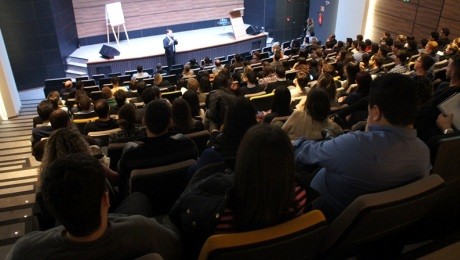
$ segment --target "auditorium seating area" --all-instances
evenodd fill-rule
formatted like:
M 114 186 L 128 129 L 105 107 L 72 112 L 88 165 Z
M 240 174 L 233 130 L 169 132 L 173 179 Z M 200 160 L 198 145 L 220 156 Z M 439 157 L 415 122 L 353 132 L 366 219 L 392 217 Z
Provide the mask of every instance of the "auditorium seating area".
M 460 216 L 459 161 L 459 137 L 457 132 L 448 136 L 438 136 L 430 147 L 433 167 L 432 175 L 403 186 L 377 193 L 360 196 L 332 223 L 328 223 L 320 211 L 314 210 L 279 225 L 258 230 L 231 234 L 220 234 L 209 237 L 202 249 L 198 259 L 283 259 L 339 259 L 352 257 L 365 258 L 417 258 L 431 253 L 435 255 L 437 250 L 460 241 L 460 226 L 458 220 Z M 247 70 L 254 72 L 259 83 L 271 77 L 271 83 L 279 80 L 291 82 L 290 93 L 294 93 L 299 74 L 304 73 L 309 77 L 308 89 L 317 88 L 323 74 L 329 74 L 334 78 L 336 95 L 331 102 L 331 117 L 346 131 L 352 131 L 352 121 L 347 117 L 339 118 L 340 111 L 345 107 L 338 101 L 356 92 L 356 79 L 350 79 L 351 72 L 347 72 L 348 64 L 360 67 L 360 71 L 369 72 L 373 79 L 391 71 L 398 65 L 393 62 L 382 64 L 374 74 L 370 72 L 374 69 L 353 59 L 354 48 L 350 45 L 340 49 L 328 49 L 328 45 L 310 44 L 300 46 L 298 38 L 280 44 L 282 56 L 281 61 L 284 78 L 275 77 L 276 66 L 270 74 L 264 74 L 271 65 L 277 52 L 272 52 L 271 46 L 242 53 L 245 66 L 229 69 L 236 62 L 234 53 L 214 58 L 220 60 L 233 82 L 232 91 L 238 97 L 238 89 L 248 85 Z M 160 73 L 163 83 L 156 81 L 156 69 L 150 68 L 144 69 L 151 77 L 132 79 L 135 69 L 104 75 L 96 75 L 74 79 L 66 78 L 46 79 L 43 90 L 46 98 L 52 91 L 62 91 L 65 82 L 71 80 L 94 102 L 106 98 L 101 91 L 103 87 L 113 88 L 112 77 L 117 77 L 120 85 L 128 89 L 135 83 L 137 94 L 126 99 L 142 97 L 145 89 L 158 87 L 161 97 L 171 103 L 182 96 L 188 86 L 189 79 L 194 78 L 200 83 L 207 79 L 212 83 L 218 74 L 213 71 L 214 65 L 205 65 L 204 56 L 197 68 L 192 69 L 194 76 L 182 77 L 185 64 L 176 64 L 171 67 L 158 67 L 165 73 Z M 139 191 L 147 194 L 151 200 L 155 215 L 166 215 L 176 200 L 187 187 L 188 181 L 187 170 L 197 161 L 188 160 L 151 168 L 132 170 L 129 181 L 129 192 Z M 109 135 L 121 129 L 89 133 L 88 137 L 97 140 L 101 149 L 110 159 L 108 167 L 116 172 L 125 143 L 110 143 Z M 440 61 L 433 64 L 427 73 L 433 93 L 446 81 L 446 69 L 449 57 L 442 53 Z M 267 93 L 263 91 L 245 97 L 250 100 L 259 113 L 258 117 L 274 108 L 276 91 Z M 213 129 L 184 134 L 195 142 L 200 154 L 206 149 Z M 77 110 L 78 99 L 62 96 L 62 100 L 70 115 Z M 412 76 L 420 53 L 407 58 L 405 75 Z M 97 121 L 98 116 L 85 119 L 72 119 L 73 124 L 83 135 L 86 123 Z M 200 102 L 200 109 L 209 110 L 209 93 L 217 90 L 215 85 L 211 90 L 202 92 L 201 86 L 197 92 L 206 96 L 206 102 Z M 291 98 L 290 107 L 294 110 L 306 94 Z M 282 115 L 273 119 L 271 125 L 282 125 L 289 116 Z M 39 219 L 37 230 L 49 226 L 49 219 Z M 136 100 L 136 108 L 141 109 L 147 105 Z M 341 59 L 340 52 L 344 50 L 348 53 Z M 263 122 L 263 117 L 258 119 L 259 123 Z M 390 52 L 388 58 L 396 53 Z M 456 249 L 454 255 L 460 256 Z

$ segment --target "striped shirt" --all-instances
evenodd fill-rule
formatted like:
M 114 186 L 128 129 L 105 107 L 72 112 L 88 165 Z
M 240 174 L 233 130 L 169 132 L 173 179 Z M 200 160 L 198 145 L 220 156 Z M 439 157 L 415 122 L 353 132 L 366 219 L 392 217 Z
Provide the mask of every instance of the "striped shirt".
M 223 233 L 229 233 L 236 232 L 233 225 L 233 220 L 235 216 L 231 209 L 226 208 L 223 213 L 219 217 L 215 232 L 216 234 Z M 306 205 L 306 193 L 305 189 L 301 187 L 296 185 L 295 188 L 295 198 L 297 206 L 296 208 L 291 208 L 290 211 L 294 213 L 292 214 L 293 218 L 300 216 L 303 212 Z

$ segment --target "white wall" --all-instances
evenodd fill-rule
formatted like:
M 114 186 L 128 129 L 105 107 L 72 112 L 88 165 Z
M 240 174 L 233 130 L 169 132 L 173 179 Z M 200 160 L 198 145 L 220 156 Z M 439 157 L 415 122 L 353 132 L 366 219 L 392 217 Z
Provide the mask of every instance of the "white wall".
M 22 105 L 20 99 L 19 95 L 14 78 L 4 42 L 2 34 L 0 29 L 0 116 L 2 120 L 6 120 L 19 115 L 19 112 Z
M 340 0 L 339 3 L 337 15 L 337 20 L 335 29 L 336 39 L 344 41 L 349 37 L 355 40 L 356 39 L 356 35 L 360 34 L 364 35 L 365 31 L 365 21 L 367 10 L 367 0 Z

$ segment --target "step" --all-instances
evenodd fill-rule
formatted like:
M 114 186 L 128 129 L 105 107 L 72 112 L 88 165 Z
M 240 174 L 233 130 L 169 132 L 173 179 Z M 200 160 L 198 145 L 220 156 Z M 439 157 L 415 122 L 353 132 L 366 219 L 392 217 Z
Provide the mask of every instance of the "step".
M 77 77 L 86 76 L 88 75 L 87 71 L 85 72 L 78 71 L 74 70 L 66 70 L 66 75 L 70 75 L 69 74 L 73 75 L 77 75 Z
M 85 63 L 74 62 L 68 61 L 67 64 L 69 66 L 79 67 L 87 69 L 85 68 L 87 68 L 87 64 Z
M 87 70 L 88 72 L 87 68 L 83 67 L 69 66 L 68 65 L 67 71 L 74 71 L 79 73 L 83 73 L 87 74 Z
M 82 63 L 86 64 L 88 61 L 88 59 L 81 58 L 77 57 L 69 56 L 69 58 L 68 56 L 66 60 L 68 64 L 68 62 Z

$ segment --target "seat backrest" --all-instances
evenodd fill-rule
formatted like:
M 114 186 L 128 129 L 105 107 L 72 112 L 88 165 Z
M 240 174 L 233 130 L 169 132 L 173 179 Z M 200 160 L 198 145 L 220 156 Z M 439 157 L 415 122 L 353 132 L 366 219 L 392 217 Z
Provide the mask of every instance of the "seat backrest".
M 162 98 L 166 98 L 167 99 L 172 103 L 174 100 L 175 99 L 182 96 L 182 92 L 180 90 L 176 90 L 178 91 L 166 92 L 162 93 Z
M 312 259 L 318 255 L 318 250 L 326 232 L 326 221 L 324 215 L 318 210 L 314 210 L 299 217 L 278 225 L 258 230 L 246 232 L 217 235 L 210 236 L 202 248 L 198 259 L 202 260 L 209 259 Z
M 274 99 L 274 92 L 263 95 L 260 95 L 251 97 L 250 100 L 255 106 L 258 111 L 267 111 L 271 109 Z
M 115 133 L 121 131 L 121 129 L 120 128 L 117 128 L 113 129 L 101 131 L 88 132 L 88 136 L 92 137 L 93 138 L 98 139 L 102 141 L 102 146 L 107 146 L 109 142 L 109 136 L 111 133 Z
M 84 130 L 86 123 L 95 121 L 96 120 L 100 118 L 96 117 L 93 117 L 91 118 L 77 119 L 73 119 L 72 122 L 74 123 L 81 134 L 84 134 Z
M 187 174 L 188 168 L 196 163 L 196 161 L 192 159 L 168 165 L 144 169 L 137 169 L 132 171 L 130 177 L 130 192 L 141 192 L 147 195 L 150 199 L 154 213 L 154 215 L 167 214 L 172 206 L 184 190 L 187 184 Z
M 96 83 L 94 79 L 90 79 L 86 80 L 83 80 L 81 81 L 84 87 L 95 86 L 96 84 Z
M 400 187 L 381 192 L 363 195 L 354 200 L 330 225 L 322 249 L 322 251 L 330 255 L 346 255 L 353 251 L 362 249 L 370 242 L 385 238 L 402 231 L 406 228 L 416 223 L 427 215 L 439 200 L 442 194 L 444 187 L 444 180 L 438 175 L 430 175 L 421 179 Z
M 460 180 L 460 135 L 456 135 L 458 136 L 454 136 L 440 139 L 437 143 L 438 144 L 436 153 L 436 158 L 434 162 L 434 166 L 431 174 L 435 174 L 439 175 L 447 182 L 455 181 Z
M 199 155 L 200 154 L 207 148 L 207 144 L 209 140 L 210 136 L 210 134 L 208 130 L 204 130 L 196 132 L 187 134 L 184 135 L 192 140 L 193 140 L 197 147 L 199 151 Z

